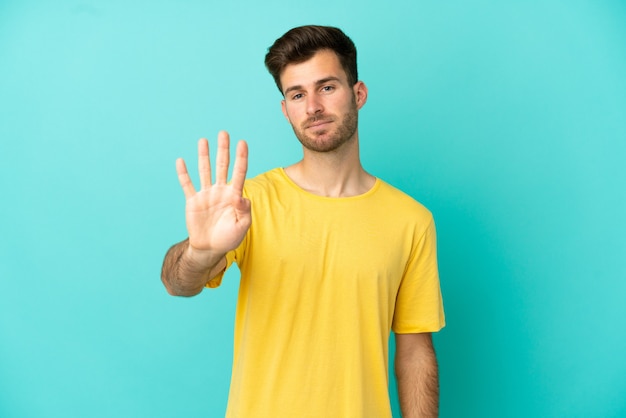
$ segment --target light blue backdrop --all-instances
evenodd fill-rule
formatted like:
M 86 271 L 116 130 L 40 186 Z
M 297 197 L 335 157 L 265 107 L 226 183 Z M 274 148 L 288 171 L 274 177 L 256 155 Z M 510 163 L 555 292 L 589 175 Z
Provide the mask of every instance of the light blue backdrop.
M 222 288 L 187 300 L 168 296 L 158 280 L 162 258 L 169 245 L 185 237 L 184 202 L 174 171 L 174 158 L 184 156 L 194 171 L 196 139 L 224 129 L 250 142 L 251 175 L 300 159 L 300 149 L 280 111 L 279 94 L 261 62 L 268 46 L 289 27 L 310 23 L 340 25 L 358 43 L 361 78 L 370 86 L 369 102 L 360 114 L 363 161 L 369 171 L 408 192 L 434 211 L 438 226 L 440 263 L 448 326 L 435 338 L 441 367 L 441 417 L 626 417 L 626 167 L 626 4 L 622 1 L 327 1 L 21 1 L 0 1 L 0 417 L 222 417 L 229 383 L 237 273 L 230 272 Z

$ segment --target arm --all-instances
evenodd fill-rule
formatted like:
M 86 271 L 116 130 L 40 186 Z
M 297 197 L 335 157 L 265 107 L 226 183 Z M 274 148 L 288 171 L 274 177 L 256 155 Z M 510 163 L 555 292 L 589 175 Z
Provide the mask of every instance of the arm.
M 161 278 L 168 292 L 173 295 L 192 296 L 200 292 L 209 280 L 223 270 L 226 264 L 224 254 L 234 249 L 240 244 L 251 224 L 251 208 L 250 201 L 243 197 L 243 187 L 247 170 L 247 162 L 248 152 L 246 143 L 242 141 L 238 144 L 231 182 L 227 184 L 229 161 L 229 136 L 225 131 L 218 134 L 218 150 L 216 160 L 216 184 L 211 184 L 211 166 L 209 160 L 208 141 L 202 138 L 198 144 L 198 166 L 201 188 L 197 192 L 192 183 L 183 160 L 179 158 L 176 163 L 178 177 L 186 199 L 186 221 L 189 238 L 171 247 L 164 259 Z
M 226 266 L 226 260 L 224 255 L 220 258 L 216 256 L 203 259 L 202 254 L 189 245 L 189 237 L 183 241 L 172 246 L 168 251 L 165 257 L 162 269 L 161 278 L 169 294 L 176 296 L 193 296 L 201 292 L 208 281 L 219 274 Z
M 439 392 L 438 369 L 431 333 L 417 333 L 415 334 L 395 334 L 396 342 L 395 369 L 398 385 L 398 391 L 402 416 L 406 418 L 429 417 L 438 417 Z

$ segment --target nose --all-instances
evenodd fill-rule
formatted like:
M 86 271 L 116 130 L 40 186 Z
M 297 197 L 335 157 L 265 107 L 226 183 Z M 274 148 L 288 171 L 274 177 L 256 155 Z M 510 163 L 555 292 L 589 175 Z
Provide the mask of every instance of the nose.
M 317 113 L 322 113 L 323 109 L 323 107 L 319 97 L 317 95 L 313 94 L 309 94 L 307 97 L 307 114 L 312 115 L 319 114 Z

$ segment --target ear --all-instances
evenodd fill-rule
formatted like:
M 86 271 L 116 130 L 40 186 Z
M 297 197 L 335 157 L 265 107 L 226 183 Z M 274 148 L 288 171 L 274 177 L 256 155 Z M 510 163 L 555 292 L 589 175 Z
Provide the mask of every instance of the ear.
M 281 109 L 283 114 L 287 120 L 289 123 L 290 121 L 286 107 L 286 103 L 285 100 L 281 100 Z
M 367 100 L 368 94 L 368 90 L 366 85 L 362 81 L 358 81 L 353 87 L 353 91 L 355 96 L 356 103 L 359 110 L 364 106 Z

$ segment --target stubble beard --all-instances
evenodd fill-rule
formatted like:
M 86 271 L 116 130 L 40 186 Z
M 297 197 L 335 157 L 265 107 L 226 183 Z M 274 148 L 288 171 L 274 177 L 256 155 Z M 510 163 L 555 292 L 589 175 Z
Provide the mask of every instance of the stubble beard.
M 310 118 L 306 121 L 298 128 L 292 124 L 293 131 L 298 139 L 305 148 L 309 150 L 322 153 L 335 151 L 354 137 L 358 126 L 358 112 L 354 96 L 349 112 L 344 114 L 335 131 L 331 132 L 332 125 L 327 129 L 323 129 L 311 135 L 307 134 L 307 126 L 315 122 L 322 121 L 332 121 L 333 124 L 337 122 L 335 118 L 327 115 L 320 115 Z

